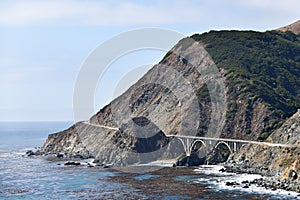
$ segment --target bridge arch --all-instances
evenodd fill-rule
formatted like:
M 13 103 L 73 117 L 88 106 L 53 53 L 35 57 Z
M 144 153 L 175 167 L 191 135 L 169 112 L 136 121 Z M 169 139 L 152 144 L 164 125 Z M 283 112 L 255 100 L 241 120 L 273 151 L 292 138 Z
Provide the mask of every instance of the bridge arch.
M 200 143 L 204 146 L 202 147 L 206 147 L 206 145 L 204 141 L 200 139 L 195 139 L 197 140 L 190 138 L 186 138 L 176 137 L 182 144 L 185 152 L 187 156 L 190 156 L 192 151 L 193 151 L 194 146 L 198 143 Z
M 233 152 L 233 151 L 229 144 L 223 141 L 219 141 L 216 145 L 215 148 L 217 149 L 219 145 L 224 144 L 226 147 L 227 145 L 228 150 L 229 149 L 231 155 Z
M 189 148 L 190 144 L 190 143 L 189 139 L 178 137 L 174 137 L 177 139 L 182 143 L 184 150 L 187 156 L 190 156 L 190 151 L 189 153 L 190 147 Z
M 204 141 L 202 140 L 197 139 L 195 140 L 191 143 L 190 149 L 191 147 L 191 151 L 192 151 L 195 145 L 200 142 L 203 146 L 204 147 L 206 147 L 206 145 Z

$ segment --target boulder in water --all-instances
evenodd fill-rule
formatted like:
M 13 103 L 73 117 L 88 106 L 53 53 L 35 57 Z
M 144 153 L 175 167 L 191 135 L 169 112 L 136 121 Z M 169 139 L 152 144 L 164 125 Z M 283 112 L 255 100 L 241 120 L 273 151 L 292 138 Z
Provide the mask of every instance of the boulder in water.
M 75 166 L 78 166 L 82 164 L 79 162 L 70 161 L 66 163 L 63 165 L 69 166 L 73 166 L 71 165 Z

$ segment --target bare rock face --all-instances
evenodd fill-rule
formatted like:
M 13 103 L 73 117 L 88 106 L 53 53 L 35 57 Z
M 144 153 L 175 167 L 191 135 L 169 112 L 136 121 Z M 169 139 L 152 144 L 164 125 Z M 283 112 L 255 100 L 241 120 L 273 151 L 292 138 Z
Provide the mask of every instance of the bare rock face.
M 274 133 L 272 134 L 268 140 L 271 142 L 276 142 L 284 144 L 296 144 L 296 145 L 300 144 L 300 111 L 299 109 L 297 113 L 296 113 L 282 125 L 280 129 L 279 129 Z
M 293 33 L 298 35 L 299 33 L 300 35 L 300 20 L 297 21 L 287 26 L 285 26 L 281 28 L 277 29 L 277 30 L 285 32 L 288 31 L 294 32 Z
M 62 132 L 49 135 L 42 149 L 43 152 L 50 153 L 56 153 L 54 154 L 62 153 L 66 155 L 67 156 L 74 157 L 72 156 L 80 155 L 85 157 L 89 157 L 89 153 L 86 150 L 80 139 L 76 130 L 76 126 L 81 124 L 78 124 L 74 125 L 68 129 Z

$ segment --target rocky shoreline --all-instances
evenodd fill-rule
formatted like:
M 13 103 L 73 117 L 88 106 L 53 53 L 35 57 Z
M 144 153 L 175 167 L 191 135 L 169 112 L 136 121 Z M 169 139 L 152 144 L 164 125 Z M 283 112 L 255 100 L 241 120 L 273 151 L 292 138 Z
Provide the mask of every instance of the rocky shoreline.
M 291 170 L 290 171 L 287 178 L 281 178 L 283 171 L 279 171 L 267 168 L 268 167 L 253 167 L 249 166 L 247 160 L 238 162 L 231 160 L 228 162 L 224 163 L 224 167 L 222 171 L 230 173 L 239 173 L 254 174 L 258 174 L 262 176 L 262 178 L 256 179 L 250 182 L 245 182 L 243 183 L 243 187 L 248 187 L 252 184 L 255 184 L 259 186 L 263 187 L 267 189 L 276 190 L 280 189 L 288 191 L 293 191 L 299 193 L 299 197 L 300 195 L 300 185 L 297 180 L 298 176 L 298 175 L 295 171 Z M 236 183 L 228 183 L 228 185 L 233 185 Z
M 64 162 L 64 164 L 62 165 L 69 166 L 81 166 L 94 167 L 109 168 L 113 166 L 113 164 L 103 163 L 98 160 L 91 157 L 89 157 L 83 156 L 79 154 L 71 157 L 63 154 L 45 154 L 43 153 L 39 150 L 33 151 L 35 150 L 27 150 L 24 156 L 31 157 L 37 156 L 38 157 L 43 156 L 43 158 L 49 161 L 54 162 Z M 61 163 L 57 163 L 57 165 L 61 165 Z
M 298 176 L 297 172 L 294 170 L 289 171 L 288 177 L 282 179 L 281 177 L 284 172 L 279 170 L 270 169 L 267 167 L 254 167 L 249 164 L 249 160 L 245 159 L 242 155 L 238 160 L 231 159 L 221 165 L 225 168 L 220 169 L 220 172 L 228 173 L 247 174 L 254 174 L 261 175 L 262 178 L 255 179 L 251 181 L 244 181 L 240 183 L 236 181 L 230 181 L 226 182 L 226 186 L 234 186 L 232 187 L 240 186 L 243 188 L 248 188 L 252 185 L 256 185 L 267 189 L 276 190 L 281 189 L 283 190 L 296 192 L 300 194 L 300 185 L 297 180 Z M 192 163 L 197 163 L 199 160 L 193 161 L 192 157 L 188 160 L 186 157 L 178 161 L 172 166 L 196 166 L 194 165 L 189 165 Z M 189 162 L 187 164 L 187 159 Z M 204 162 L 201 163 L 204 164 Z

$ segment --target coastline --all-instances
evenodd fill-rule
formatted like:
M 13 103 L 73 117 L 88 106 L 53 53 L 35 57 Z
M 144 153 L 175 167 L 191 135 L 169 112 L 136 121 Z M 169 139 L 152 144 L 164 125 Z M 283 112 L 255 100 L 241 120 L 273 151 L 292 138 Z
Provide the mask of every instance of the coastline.
M 247 162 L 241 162 L 237 163 L 234 161 L 230 161 L 225 163 L 224 164 L 224 172 L 229 173 L 246 174 L 251 175 L 256 174 L 261 176 L 261 178 L 257 178 L 252 181 L 251 184 L 255 184 L 266 189 L 270 189 L 274 191 L 278 190 L 282 190 L 290 192 L 294 192 L 297 193 L 297 196 L 300 196 L 300 186 L 297 182 L 293 180 L 293 177 L 281 178 L 281 176 L 283 172 L 282 171 L 274 170 L 267 168 L 253 167 L 248 165 Z
M 53 155 L 50 157 L 53 162 L 57 162 L 58 160 L 63 161 L 66 163 L 71 163 L 73 162 L 79 166 L 85 166 L 90 167 L 99 166 L 102 168 L 111 168 L 115 170 L 122 171 L 128 173 L 151 173 L 158 170 L 165 168 L 185 168 L 189 168 L 196 173 L 201 173 L 209 175 L 216 175 L 220 177 L 231 177 L 224 182 L 220 180 L 215 182 L 216 186 L 227 189 L 239 189 L 247 191 L 247 189 L 253 192 L 265 192 L 275 194 L 291 195 L 294 198 L 300 198 L 300 185 L 290 179 L 284 179 L 282 180 L 279 178 L 281 173 L 277 171 L 266 168 L 251 167 L 247 166 L 247 162 L 242 162 L 242 161 L 238 163 L 232 160 L 225 163 L 221 163 L 217 165 L 203 165 L 187 167 L 185 166 L 174 166 L 174 163 L 176 163 L 176 159 L 159 160 L 144 164 L 139 164 L 122 167 L 114 167 L 113 164 L 98 163 L 93 159 L 68 158 L 64 157 L 64 158 L 53 159 Z M 43 158 L 45 159 L 49 159 L 49 155 Z
M 212 188 L 215 187 L 220 189 L 235 190 L 240 190 L 246 192 L 253 193 L 269 193 L 275 195 L 283 195 L 289 198 L 300 199 L 299 193 L 295 191 L 283 189 L 284 188 L 275 188 L 267 187 L 267 183 L 268 179 L 267 177 L 260 174 L 253 174 L 242 172 L 224 171 L 227 165 L 203 165 L 193 171 L 200 173 L 204 173 L 210 176 L 215 176 L 219 178 L 215 181 L 212 181 Z M 204 180 L 200 180 L 201 182 L 206 181 Z M 264 182 L 266 184 L 260 184 Z

